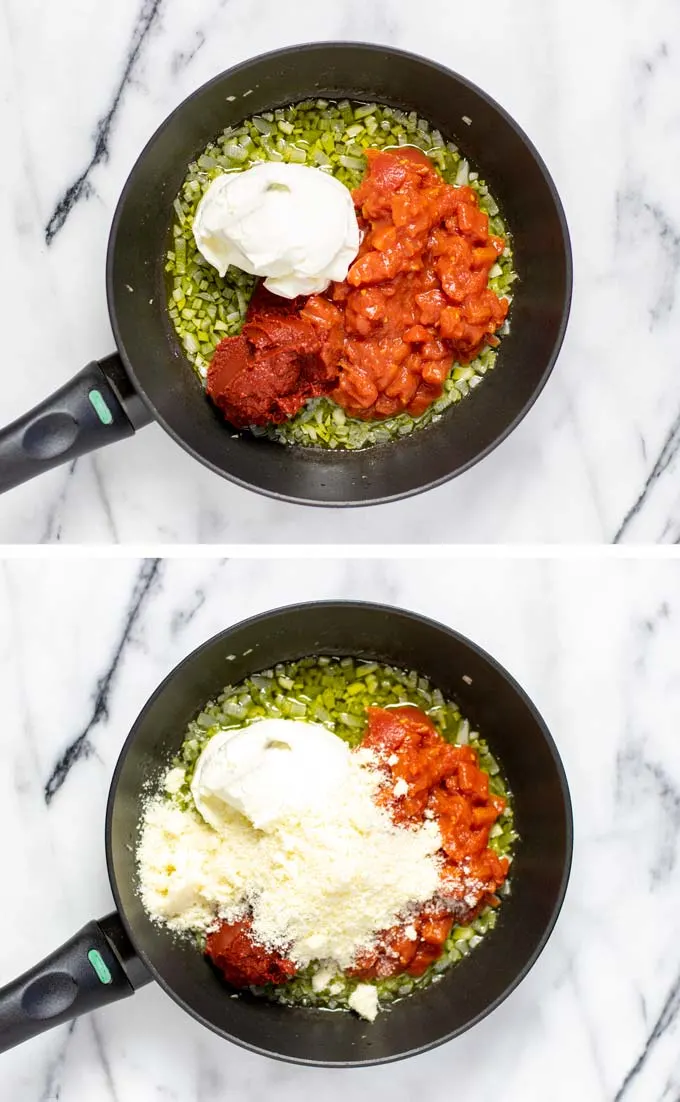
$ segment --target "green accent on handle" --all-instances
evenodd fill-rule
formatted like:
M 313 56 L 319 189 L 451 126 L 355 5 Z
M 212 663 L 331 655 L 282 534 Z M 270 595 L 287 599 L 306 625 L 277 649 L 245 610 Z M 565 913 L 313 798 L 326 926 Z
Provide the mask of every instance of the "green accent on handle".
M 88 959 L 100 981 L 104 984 L 108 984 L 112 982 L 112 976 L 110 971 L 104 960 L 98 950 L 92 949 L 87 953 Z
M 101 422 L 105 425 L 110 425 L 113 421 L 113 416 L 104 398 L 98 389 L 92 389 L 88 395 L 90 402 Z

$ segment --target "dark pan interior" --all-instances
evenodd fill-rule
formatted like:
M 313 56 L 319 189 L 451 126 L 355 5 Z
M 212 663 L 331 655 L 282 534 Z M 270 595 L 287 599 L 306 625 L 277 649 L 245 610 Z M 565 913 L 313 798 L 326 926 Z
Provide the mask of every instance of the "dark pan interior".
M 116 211 L 109 246 L 107 284 L 111 319 L 118 346 L 134 382 L 159 421 L 189 452 L 217 472 L 245 486 L 270 495 L 304 503 L 342 505 L 378 502 L 405 496 L 437 484 L 470 466 L 503 439 L 528 409 L 546 381 L 562 341 L 570 301 L 571 265 L 567 229 L 560 203 L 546 169 L 526 137 L 504 111 L 477 88 L 446 69 L 412 55 L 371 45 L 317 44 L 291 48 L 252 60 L 212 80 L 187 99 L 156 132 L 134 167 Z M 317 95 L 372 100 L 418 112 L 459 145 L 489 183 L 513 233 L 517 267 L 521 276 L 512 310 L 510 335 L 503 340 L 496 369 L 470 398 L 447 411 L 439 423 L 398 442 L 357 453 L 285 447 L 247 434 L 236 436 L 209 404 L 176 338 L 166 314 L 163 262 L 174 199 L 190 161 L 225 127 L 255 113 Z
M 496 1006 L 525 974 L 546 942 L 564 896 L 571 855 L 571 812 L 563 770 L 547 728 L 521 689 L 489 656 L 449 629 L 410 614 L 379 606 L 339 602 L 297 606 L 266 614 L 219 635 L 191 655 L 170 675 L 147 704 L 125 744 L 114 776 L 107 817 L 107 857 L 113 891 L 133 944 L 158 981 L 190 1013 L 221 1035 L 262 1053 L 301 1063 L 343 1065 L 383 1062 L 432 1047 L 466 1029 Z M 149 922 L 135 893 L 134 847 L 141 810 L 140 785 L 162 768 L 181 743 L 185 724 L 223 685 L 279 662 L 313 654 L 346 654 L 387 661 L 425 673 L 448 696 L 458 700 L 465 714 L 480 728 L 499 757 L 514 794 L 520 840 L 514 867 L 512 896 L 504 902 L 497 927 L 474 952 L 439 983 L 395 1005 L 370 1025 L 349 1014 L 280 1007 L 249 996 L 234 998 L 201 956 Z

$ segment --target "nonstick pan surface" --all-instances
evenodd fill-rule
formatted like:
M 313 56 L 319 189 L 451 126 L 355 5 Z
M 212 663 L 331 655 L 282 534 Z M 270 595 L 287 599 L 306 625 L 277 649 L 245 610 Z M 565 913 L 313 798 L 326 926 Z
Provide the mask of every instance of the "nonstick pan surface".
M 511 676 L 477 646 L 447 627 L 407 612 L 383 606 L 349 602 L 326 602 L 288 607 L 253 618 L 214 637 L 187 657 L 156 690 L 134 725 L 121 752 L 111 786 L 106 819 L 106 854 L 117 913 L 85 927 L 68 944 L 0 992 L 0 1051 L 94 1007 L 132 993 L 133 989 L 153 977 L 189 1014 L 220 1035 L 258 1053 L 298 1063 L 346 1067 L 393 1061 L 431 1048 L 468 1029 L 497 1006 L 527 974 L 549 937 L 565 895 L 571 859 L 572 821 L 567 783 L 555 745 L 538 712 Z M 499 759 L 514 796 L 519 842 L 513 867 L 511 896 L 503 903 L 496 928 L 468 958 L 446 973 L 440 982 L 397 1003 L 370 1025 L 348 1013 L 278 1006 L 247 994 L 236 997 L 199 953 L 149 921 L 138 899 L 134 850 L 144 802 L 143 783 L 160 775 L 181 744 L 187 722 L 225 685 L 278 663 L 314 654 L 349 655 L 385 661 L 426 674 L 479 727 Z M 111 978 L 102 983 L 90 954 L 98 954 Z
M 564 212 L 548 171 L 527 136 L 498 104 L 468 80 L 433 62 L 389 47 L 361 44 L 319 43 L 292 47 L 249 60 L 210 81 L 185 100 L 157 130 L 138 159 L 125 186 L 113 220 L 107 258 L 107 298 L 118 353 L 92 363 L 43 404 L 0 433 L 0 490 L 7 489 L 53 466 L 130 434 L 154 418 L 197 460 L 240 486 L 295 503 L 342 506 L 387 502 L 429 489 L 464 471 L 498 445 L 527 413 L 549 377 L 564 335 L 571 297 L 571 253 Z M 175 198 L 191 160 L 224 128 L 254 114 L 312 96 L 369 100 L 418 112 L 457 144 L 489 183 L 511 230 L 519 276 L 511 313 L 511 332 L 502 340 L 497 365 L 473 395 L 446 411 L 439 422 L 398 441 L 357 452 L 286 446 L 231 429 L 207 399 L 173 331 L 166 309 L 164 263 Z

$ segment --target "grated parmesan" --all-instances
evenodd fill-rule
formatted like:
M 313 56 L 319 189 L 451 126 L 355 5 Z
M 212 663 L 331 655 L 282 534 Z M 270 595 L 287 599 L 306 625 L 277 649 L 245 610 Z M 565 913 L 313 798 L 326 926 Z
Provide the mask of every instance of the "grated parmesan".
M 371 946 L 377 934 L 435 895 L 439 887 L 441 834 L 436 823 L 429 820 L 416 827 L 396 825 L 374 799 L 384 779 L 366 754 L 353 755 L 348 778 L 323 809 L 302 814 L 291 813 L 266 831 L 256 830 L 244 816 L 235 811 L 228 816 L 219 834 L 192 810 L 183 810 L 166 797 L 154 797 L 146 806 L 137 854 L 141 899 L 150 916 L 177 931 L 207 931 L 221 919 L 232 921 L 252 911 L 253 934 L 263 945 L 281 950 L 301 968 L 316 960 L 335 971 L 348 968 L 359 950 Z
M 185 770 L 179 766 L 168 771 L 164 779 L 164 788 L 167 793 L 173 795 L 179 792 L 185 780 Z
M 311 980 L 313 992 L 318 993 L 328 988 L 336 976 L 336 969 L 324 967 L 314 973 Z
M 348 999 L 349 1006 L 360 1016 L 371 1022 L 375 1020 L 378 1012 L 378 993 L 375 986 L 368 984 L 359 984 L 351 994 Z

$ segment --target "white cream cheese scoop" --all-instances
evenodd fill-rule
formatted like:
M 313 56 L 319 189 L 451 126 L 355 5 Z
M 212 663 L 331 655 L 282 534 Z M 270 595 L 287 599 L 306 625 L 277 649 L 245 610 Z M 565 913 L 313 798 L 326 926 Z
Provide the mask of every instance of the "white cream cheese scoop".
M 334 281 L 344 280 L 359 248 L 360 232 L 350 191 L 331 175 L 317 168 L 293 164 L 266 162 L 245 170 L 220 175 L 213 180 L 198 205 L 193 224 L 194 237 L 199 251 L 223 276 L 230 264 L 256 276 L 265 276 L 265 287 L 273 293 L 288 298 L 322 292 Z
M 240 812 L 258 829 L 266 830 L 274 824 L 290 818 L 298 818 L 312 811 L 322 809 L 333 793 L 347 780 L 350 750 L 344 742 L 321 725 L 290 719 L 264 719 L 239 729 L 218 732 L 207 744 L 197 761 L 191 785 L 191 791 L 197 809 L 208 824 L 218 831 L 232 811 Z

